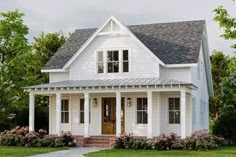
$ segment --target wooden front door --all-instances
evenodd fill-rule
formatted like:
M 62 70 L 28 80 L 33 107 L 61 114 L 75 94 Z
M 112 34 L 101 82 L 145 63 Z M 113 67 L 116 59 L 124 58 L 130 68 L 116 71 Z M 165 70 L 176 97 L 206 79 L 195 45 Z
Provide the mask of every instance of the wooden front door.
M 115 134 L 116 132 L 116 106 L 115 102 L 116 104 L 116 99 L 114 98 L 102 98 L 102 134 Z

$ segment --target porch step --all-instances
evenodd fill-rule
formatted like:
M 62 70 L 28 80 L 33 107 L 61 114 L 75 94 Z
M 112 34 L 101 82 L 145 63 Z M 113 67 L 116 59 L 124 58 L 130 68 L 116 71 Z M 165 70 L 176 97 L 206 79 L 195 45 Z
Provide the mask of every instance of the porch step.
M 106 148 L 110 147 L 109 144 L 85 144 L 84 147 L 95 147 Z
M 84 143 L 84 147 L 111 147 L 110 144 L 110 140 L 113 138 L 110 136 L 92 136 L 87 139 L 85 145 Z

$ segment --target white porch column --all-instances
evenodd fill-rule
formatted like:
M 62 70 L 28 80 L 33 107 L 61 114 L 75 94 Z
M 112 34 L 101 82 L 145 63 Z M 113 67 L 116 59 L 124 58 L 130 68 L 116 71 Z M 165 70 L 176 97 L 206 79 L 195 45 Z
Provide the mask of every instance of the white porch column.
M 56 93 L 56 131 L 57 135 L 61 135 L 61 93 Z
M 121 134 L 121 93 L 120 92 L 116 92 L 116 136 L 120 136 Z
M 157 136 L 159 136 L 161 131 L 161 129 L 160 131 L 161 127 L 160 123 L 161 125 L 160 117 L 161 119 L 160 112 L 161 114 L 161 109 L 160 104 L 161 106 L 160 100 L 161 102 L 160 97 L 161 99 L 160 94 L 160 92 L 157 92 Z
M 152 91 L 148 91 L 147 93 L 148 101 L 148 136 L 146 137 L 151 138 L 153 137 L 152 128 L 152 124 L 153 126 L 152 121 L 152 105 L 153 107 L 152 102 Z
M 34 94 L 30 92 L 29 95 L 29 131 L 34 131 L 34 127 L 35 117 L 35 95 Z
M 180 107 L 181 111 L 181 115 L 180 113 L 181 117 L 181 122 L 180 120 L 181 126 L 181 138 L 186 138 L 186 92 L 187 91 L 183 90 L 179 93 L 181 93 L 181 105 Z
M 84 93 L 84 137 L 89 137 L 89 93 Z

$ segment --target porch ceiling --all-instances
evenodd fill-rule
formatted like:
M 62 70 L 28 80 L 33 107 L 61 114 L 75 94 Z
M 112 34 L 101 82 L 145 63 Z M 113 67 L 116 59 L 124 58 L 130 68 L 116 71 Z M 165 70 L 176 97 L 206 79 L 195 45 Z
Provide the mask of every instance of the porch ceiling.
M 127 87 L 154 86 L 163 86 L 167 85 L 169 86 L 176 85 L 180 86 L 181 85 L 185 85 L 195 87 L 193 84 L 181 81 L 173 80 L 174 79 L 160 78 L 129 78 L 127 79 L 105 79 L 85 80 L 68 80 L 59 82 L 44 84 L 36 85 L 32 86 L 24 87 L 24 89 L 36 89 L 55 88 L 90 88 L 109 87 Z

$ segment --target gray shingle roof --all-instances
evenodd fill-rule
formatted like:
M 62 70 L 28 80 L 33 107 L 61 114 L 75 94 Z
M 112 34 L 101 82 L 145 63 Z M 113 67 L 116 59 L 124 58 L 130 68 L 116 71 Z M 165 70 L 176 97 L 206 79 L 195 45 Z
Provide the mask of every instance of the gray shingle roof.
M 122 86 L 131 86 L 150 85 L 193 85 L 191 84 L 186 82 L 163 78 L 132 78 L 128 79 L 105 79 L 87 80 L 68 80 L 59 82 L 44 84 L 26 87 L 24 88 L 26 89 L 45 88 L 57 88 L 78 87 L 97 87 L 101 86 L 103 87 Z
M 130 31 L 148 48 L 161 60 L 166 64 L 178 64 L 193 63 L 197 63 L 200 49 L 201 45 L 203 31 L 205 26 L 205 21 L 200 20 L 198 21 L 187 21 L 181 22 L 163 23 L 151 24 L 135 25 L 127 26 Z M 77 29 L 59 50 L 56 53 L 48 62 L 43 69 L 61 69 L 69 60 L 80 48 L 97 29 L 96 27 L 91 29 Z

